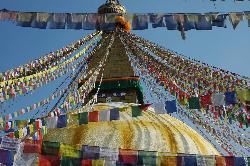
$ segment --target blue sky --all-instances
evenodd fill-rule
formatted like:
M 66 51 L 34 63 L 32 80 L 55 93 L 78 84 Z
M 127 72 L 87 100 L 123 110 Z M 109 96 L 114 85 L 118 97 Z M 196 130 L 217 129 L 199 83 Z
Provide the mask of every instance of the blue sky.
M 135 31 L 134 33 L 168 48 L 174 50 L 183 54 L 203 61 L 215 66 L 239 73 L 246 76 L 250 76 L 250 49 L 249 45 L 250 41 L 250 29 L 247 25 L 247 20 L 239 24 L 235 31 L 228 21 L 228 29 L 214 27 L 212 31 L 200 31 L 192 30 L 187 33 L 187 39 L 183 42 L 178 31 L 169 31 L 164 28 L 151 29 L 142 31 Z M 0 52 L 0 72 L 27 62 L 40 56 L 50 51 L 61 47 L 91 32 L 90 31 L 76 30 L 44 30 L 28 28 L 16 27 L 13 23 L 0 22 Z M 234 0 L 226 0 L 226 2 L 219 2 L 214 3 L 208 0 L 135 0 L 121 0 L 119 1 L 127 7 L 128 12 L 136 12 L 140 13 L 147 12 L 205 12 L 218 11 L 222 12 L 237 11 L 250 11 L 250 1 L 240 2 L 234 2 Z M 6 8 L 11 10 L 30 11 L 61 12 L 96 12 L 98 6 L 104 2 L 105 0 L 45 0 L 0 0 L 0 8 Z
M 247 24 L 247 21 L 242 21 L 234 31 L 229 21 L 227 23 L 228 29 L 214 27 L 212 31 L 195 31 L 197 30 L 188 31 L 186 41 L 182 40 L 179 31 L 169 31 L 164 28 L 151 29 L 140 31 L 134 31 L 136 34 L 177 52 L 196 59 L 201 60 L 209 64 L 229 70 L 246 76 L 250 76 L 250 29 Z M 1 72 L 28 62 L 41 56 L 49 52 L 57 49 L 90 33 L 92 31 L 74 30 L 45 30 L 17 27 L 13 23 L 5 22 L 0 22 L 0 70 Z M 121 0 L 119 1 L 127 7 L 128 12 L 138 13 L 161 12 L 213 12 L 250 11 L 250 1 L 240 2 L 234 2 L 234 0 L 226 0 L 226 2 L 219 2 L 214 3 L 208 0 Z M 0 0 L 0 8 L 5 8 L 10 10 L 27 11 L 62 12 L 96 12 L 98 7 L 106 0 L 17 0 Z M 42 98 L 40 91 L 44 96 L 49 95 L 51 91 L 40 88 L 38 93 L 39 97 L 33 98 L 32 96 L 24 100 L 16 101 L 27 105 L 35 102 L 34 100 L 38 101 Z

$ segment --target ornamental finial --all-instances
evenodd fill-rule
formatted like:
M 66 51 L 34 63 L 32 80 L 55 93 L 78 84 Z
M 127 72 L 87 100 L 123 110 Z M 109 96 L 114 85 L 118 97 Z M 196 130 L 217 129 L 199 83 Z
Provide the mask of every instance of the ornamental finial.
M 121 4 L 119 2 L 119 0 L 107 0 L 106 3 Z
M 115 13 L 122 14 L 126 13 L 126 11 L 125 7 L 120 4 L 119 0 L 106 0 L 106 3 L 102 5 L 98 8 L 98 13 L 100 14 L 111 13 Z

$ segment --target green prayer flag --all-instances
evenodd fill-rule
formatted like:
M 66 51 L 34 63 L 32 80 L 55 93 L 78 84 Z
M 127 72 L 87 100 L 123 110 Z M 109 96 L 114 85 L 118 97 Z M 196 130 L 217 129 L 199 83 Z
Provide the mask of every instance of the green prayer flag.
M 72 166 L 83 165 L 81 163 L 81 159 L 65 157 L 63 156 L 61 159 L 60 166 Z
M 157 162 L 157 152 L 149 151 L 139 151 L 138 154 L 138 163 L 142 165 L 147 165 L 154 166 L 158 165 L 156 164 Z
M 14 134 L 15 138 L 19 138 L 19 131 L 15 131 Z
M 250 101 L 250 89 L 237 89 L 236 92 L 237 92 L 237 96 L 240 101 Z
M 88 112 L 82 112 L 84 113 L 79 113 L 78 116 L 79 121 L 79 125 L 86 124 L 88 124 Z
M 43 141 L 42 144 L 42 154 L 45 155 L 58 156 L 60 147 L 60 143 L 56 142 Z
M 189 109 L 200 109 L 200 102 L 198 97 L 191 97 L 189 100 Z
M 142 116 L 142 110 L 137 106 L 132 106 L 132 117 Z

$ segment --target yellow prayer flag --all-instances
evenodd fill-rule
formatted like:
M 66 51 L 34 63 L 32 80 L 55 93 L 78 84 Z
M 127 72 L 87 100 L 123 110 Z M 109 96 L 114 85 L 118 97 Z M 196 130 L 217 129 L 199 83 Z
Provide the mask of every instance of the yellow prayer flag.
M 92 166 L 104 166 L 105 164 L 105 160 L 92 160 Z
M 60 144 L 59 154 L 62 156 L 74 158 L 80 158 L 81 156 L 80 150 L 77 150 L 76 148 L 69 145 Z

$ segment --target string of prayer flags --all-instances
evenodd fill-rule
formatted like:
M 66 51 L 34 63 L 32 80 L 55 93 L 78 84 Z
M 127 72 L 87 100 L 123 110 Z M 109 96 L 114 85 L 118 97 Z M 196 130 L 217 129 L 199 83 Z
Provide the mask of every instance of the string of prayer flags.
M 16 22 L 17 26 L 38 28 L 43 29 L 47 28 L 54 29 L 73 29 L 96 30 L 94 29 L 103 30 L 114 30 L 117 19 L 115 19 L 121 15 L 114 13 L 103 14 L 91 13 L 61 13 L 29 12 L 11 11 L 4 9 L 0 11 L 0 20 L 4 21 L 8 20 Z M 226 28 L 225 20 L 229 17 L 229 19 L 234 29 L 245 17 L 248 21 L 249 11 L 245 11 L 243 12 L 215 13 L 149 13 L 141 13 L 143 14 L 131 13 L 122 15 L 122 17 L 132 23 L 133 30 L 143 30 L 149 28 L 149 23 L 152 23 L 152 28 L 163 27 L 167 27 L 168 30 L 172 30 L 187 31 L 192 29 L 201 30 L 211 30 L 213 26 Z
M 154 59 L 147 56 L 145 52 L 141 51 L 138 46 L 131 43 L 130 47 L 133 52 L 136 55 L 136 59 L 130 58 L 134 61 L 133 64 L 139 64 L 137 68 L 143 71 L 143 74 L 147 73 L 151 75 L 157 82 L 172 94 L 174 94 L 181 103 L 183 99 L 183 97 L 188 100 L 191 107 L 186 107 L 189 108 L 196 109 L 200 109 L 201 106 L 209 110 L 213 108 L 212 105 L 216 107 L 216 111 L 211 111 L 214 113 L 214 117 L 209 116 L 209 118 L 213 118 L 217 121 L 224 123 L 229 116 L 229 120 L 234 116 L 236 121 L 236 116 L 238 122 L 242 124 L 240 127 L 243 127 L 244 123 L 247 128 L 248 124 L 244 120 L 240 120 L 238 113 L 241 111 L 238 108 L 232 115 L 225 115 L 221 109 L 222 106 L 225 106 L 227 112 L 229 109 L 226 105 L 225 100 L 224 100 L 227 87 L 220 89 L 223 92 L 218 96 L 217 95 L 217 90 L 216 85 L 210 88 L 215 88 L 212 92 L 204 90 L 200 95 L 197 91 L 189 92 L 196 94 L 196 101 L 197 102 L 192 103 L 192 97 L 190 100 L 190 95 L 186 92 L 188 91 L 187 86 L 180 84 L 178 87 L 175 85 L 180 83 L 178 79 L 174 79 L 177 77 L 165 78 L 163 77 L 170 74 L 170 71 L 166 74 L 162 72 L 167 69 L 161 68 L 157 68 L 153 66 L 159 66 L 159 63 L 157 64 Z M 199 82 L 193 82 L 195 83 L 189 87 L 200 87 L 202 92 L 201 84 L 198 86 Z M 156 113 L 166 113 L 163 109 L 157 107 Z M 224 78 L 228 78 L 233 79 L 234 75 L 230 78 L 227 72 L 227 76 Z M 136 41 L 137 37 L 132 39 L 126 39 L 132 41 Z M 143 47 L 151 48 L 152 44 Z M 214 74 L 214 76 L 218 75 L 217 70 Z M 167 80 L 171 80 L 175 83 L 172 83 Z M 163 84 L 159 82 L 164 80 Z M 192 106 L 193 103 L 197 103 L 197 104 Z M 230 107 L 233 105 L 231 104 L 228 106 Z M 181 86 L 180 85 L 184 88 L 178 88 Z M 222 118 L 224 120 L 218 120 Z M 216 95 L 218 98 L 216 100 Z M 182 61 L 185 59 L 181 59 Z M 176 62 L 175 64 L 174 66 L 176 66 Z M 155 104 L 156 106 L 159 104 Z M 177 62 L 180 63 L 180 61 Z M 227 83 L 224 84 L 227 85 Z M 243 95 L 246 96 L 248 95 Z
M 90 40 L 99 34 L 98 32 L 95 32 L 75 42 L 55 51 L 53 51 L 48 54 L 44 56 L 42 56 L 38 59 L 34 60 L 27 64 L 22 65 L 16 68 L 8 70 L 0 74 L 1 87 L 2 86 L 3 87 L 5 83 L 5 81 L 3 85 L 2 81 L 15 80 L 13 79 L 21 78 L 19 79 L 24 80 L 26 79 L 22 77 L 28 76 L 41 71 L 42 69 L 43 71 L 45 67 L 50 68 L 57 65 L 67 58 L 69 56 L 75 51 L 85 44 Z M 16 85 L 20 85 L 18 84 L 16 83 Z

